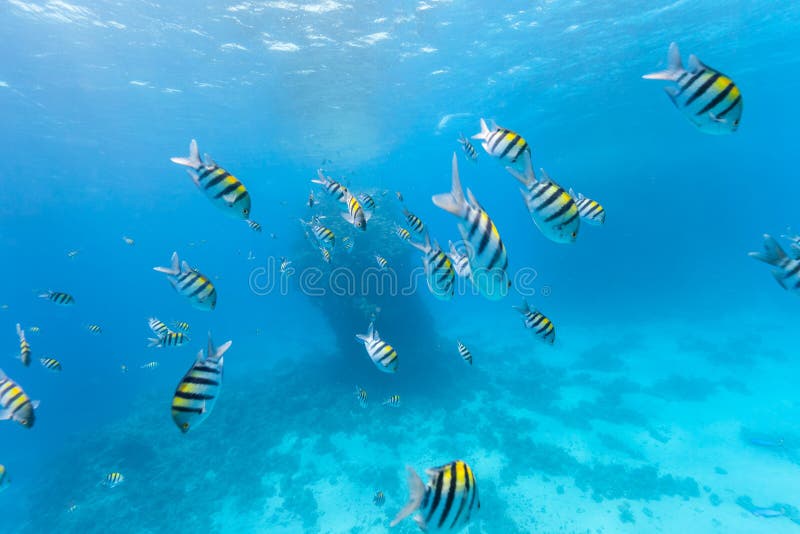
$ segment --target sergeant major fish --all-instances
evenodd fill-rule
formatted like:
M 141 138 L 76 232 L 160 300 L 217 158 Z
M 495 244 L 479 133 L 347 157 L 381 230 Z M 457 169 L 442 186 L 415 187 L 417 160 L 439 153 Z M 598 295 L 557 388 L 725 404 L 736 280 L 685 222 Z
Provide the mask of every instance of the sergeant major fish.
M 368 395 L 366 390 L 360 386 L 356 385 L 355 390 L 355 396 L 359 404 L 362 408 L 366 408 L 368 404 Z
M 108 474 L 101 480 L 102 481 L 98 484 L 106 487 L 112 489 L 123 483 L 125 480 L 125 476 L 118 472 L 113 472 Z
M 569 189 L 569 195 L 574 201 L 579 212 L 580 218 L 585 222 L 591 225 L 604 225 L 606 213 L 602 205 L 597 202 L 597 201 L 590 199 L 579 193 L 576 194 L 573 189 Z
M 154 347 L 161 348 L 171 346 L 178 347 L 190 341 L 190 338 L 183 332 L 177 332 L 169 331 L 156 338 L 148 338 L 149 343 L 147 347 Z
M 48 299 L 58 305 L 63 306 L 71 306 L 75 304 L 75 298 L 68 294 L 63 292 L 52 291 L 48 291 L 39 295 L 40 298 Z
M 345 193 L 347 192 L 347 188 L 340 183 L 330 177 L 325 176 L 322 171 L 322 169 L 318 169 L 317 173 L 318 175 L 318 179 L 311 180 L 312 182 L 323 186 L 327 193 L 340 201 L 344 201 Z M 308 205 L 311 205 L 310 201 Z
M 154 270 L 168 275 L 168 280 L 176 291 L 191 302 L 192 306 L 201 310 L 210 311 L 215 308 L 217 299 L 217 294 L 214 286 L 209 278 L 198 271 L 190 267 L 186 261 L 180 262 L 179 268 L 179 258 L 177 252 L 174 252 L 171 258 L 171 267 L 154 267 Z
M 516 163 L 520 157 L 524 154 L 530 155 L 530 149 L 529 145 L 525 139 L 514 131 L 493 124 L 491 130 L 487 125 L 484 119 L 480 118 L 480 122 L 481 132 L 472 136 L 472 139 L 482 140 L 481 146 L 488 154 L 502 160 L 506 160 L 512 164 Z
M 436 241 L 432 244 L 429 236 L 426 231 L 424 244 L 408 241 L 412 246 L 424 253 L 423 261 L 426 277 L 426 282 L 431 293 L 437 298 L 441 300 L 450 300 L 453 296 L 454 292 L 455 272 L 450 258 L 444 253 Z
M 478 160 L 478 154 L 471 142 L 462 135 L 460 135 L 458 141 L 462 146 L 465 154 L 468 159 L 474 162 Z
M 376 205 L 374 199 L 369 194 L 365 193 L 361 193 L 358 195 L 358 199 L 364 209 L 369 210 L 373 210 Z
M 5 420 L 12 420 L 27 428 L 33 428 L 35 421 L 35 410 L 39 405 L 39 401 L 32 401 L 20 386 L 12 380 L 0 369 L 0 421 Z
M 403 212 L 406 219 L 410 228 L 416 232 L 421 234 L 425 232 L 425 226 L 421 219 L 417 216 L 408 210 L 407 208 L 403 207 Z
M 20 344 L 20 352 L 19 359 L 26 368 L 30 365 L 32 352 L 30 345 L 27 341 L 25 335 L 24 331 L 18 322 L 16 325 L 16 331 L 19 338 Z
M 44 368 L 49 371 L 56 372 L 62 372 L 62 367 L 61 363 L 57 360 L 51 357 L 47 357 L 45 358 L 40 358 L 40 362 Z
M 798 294 L 800 294 L 800 259 L 795 259 L 788 257 L 775 239 L 768 234 L 764 234 L 764 252 L 749 252 L 749 256 L 769 264 L 777 268 L 772 271 L 772 275 L 781 287 L 788 291 Z
M 393 373 L 397 371 L 398 363 L 398 358 L 397 351 L 390 345 L 381 339 L 379 333 L 374 327 L 374 322 L 370 322 L 368 333 L 363 335 L 357 333 L 356 338 L 364 344 L 367 353 L 378 369 L 387 373 Z
M 367 227 L 367 223 L 371 216 L 371 213 L 365 212 L 358 200 L 349 191 L 345 191 L 344 200 L 349 212 L 341 214 L 344 219 L 355 227 L 363 231 L 365 231 Z
M 401 402 L 400 401 L 400 396 L 398 395 L 392 395 L 386 400 L 381 404 L 385 406 L 396 407 L 400 407 Z
M 524 323 L 526 328 L 533 329 L 536 336 L 543 341 L 553 344 L 555 340 L 555 329 L 551 320 L 535 309 L 532 310 L 525 299 L 523 299 L 522 305 L 518 307 L 515 306 L 514 309 L 520 312 L 524 317 Z
M 470 278 L 471 272 L 468 253 L 461 254 L 452 241 L 449 244 L 450 252 L 449 256 L 451 260 L 457 275 L 464 278 Z
M 459 353 L 463 360 L 472 366 L 473 360 L 470 350 L 459 340 L 457 340 L 457 344 Z

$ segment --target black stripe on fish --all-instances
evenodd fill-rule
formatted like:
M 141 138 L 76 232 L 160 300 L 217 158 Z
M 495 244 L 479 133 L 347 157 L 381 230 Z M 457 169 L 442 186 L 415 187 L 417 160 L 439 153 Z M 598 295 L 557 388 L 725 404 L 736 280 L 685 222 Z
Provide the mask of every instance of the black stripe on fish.
M 731 91 L 735 85 L 731 80 L 728 85 L 711 100 L 706 106 L 696 113 L 697 116 L 703 115 L 711 110 L 723 101 Z
M 675 95 L 676 98 L 681 95 L 685 91 L 707 70 L 701 69 L 692 76 L 681 88 Z
M 427 516 L 425 520 L 426 523 L 430 522 L 441 500 L 441 496 L 443 487 L 443 476 L 441 472 L 437 474 L 435 492 L 432 504 Z
M 736 98 L 727 108 L 718 114 L 716 115 L 717 119 L 723 119 L 725 115 L 726 115 L 732 110 L 733 110 L 736 106 L 741 100 L 741 95 L 740 95 L 736 97 Z
M 686 107 L 693 103 L 696 99 L 700 98 L 720 77 L 720 73 L 715 73 L 707 79 L 688 99 L 684 105 Z
M 238 181 L 234 181 L 234 182 L 225 187 L 222 191 L 218 192 L 214 197 L 215 199 L 219 199 L 224 197 L 237 189 L 241 185 Z
M 217 386 L 220 384 L 219 382 L 208 378 L 194 376 L 190 374 L 183 379 L 182 382 L 185 383 L 197 384 L 202 385 Z
M 193 413 L 202 414 L 204 410 L 202 409 L 204 408 L 194 408 L 174 405 L 171 408 L 173 411 L 187 413 Z
M 453 462 L 450 467 L 450 482 L 444 507 L 440 519 L 438 523 L 438 527 L 441 528 L 445 521 L 450 511 L 455 496 L 457 479 L 457 463 Z
M 183 392 L 179 390 L 175 392 L 175 397 L 176 397 L 188 400 L 210 400 L 215 398 L 216 396 L 202 393 Z
M 572 206 L 570 202 L 565 202 L 558 210 L 549 216 L 544 219 L 545 222 L 550 222 L 562 216 L 568 212 Z M 575 217 L 572 217 L 569 221 L 574 220 Z M 577 216 L 577 213 L 574 215 Z
M 231 175 L 227 172 L 223 171 L 224 172 L 219 173 L 210 180 L 203 186 L 207 190 L 215 186 L 225 179 L 226 177 Z

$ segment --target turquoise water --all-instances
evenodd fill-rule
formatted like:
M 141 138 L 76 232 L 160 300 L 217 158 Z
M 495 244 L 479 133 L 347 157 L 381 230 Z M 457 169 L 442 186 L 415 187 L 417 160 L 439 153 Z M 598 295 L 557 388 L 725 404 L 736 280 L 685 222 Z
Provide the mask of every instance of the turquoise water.
M 796 351 L 797 297 L 779 288 L 766 266 L 746 257 L 762 247 L 762 234 L 782 235 L 793 225 L 798 191 L 794 169 L 799 6 L 791 2 L 728 1 L 588 2 L 282 2 L 75 2 L 12 0 L 0 4 L 2 36 L 0 166 L 0 275 L 0 368 L 40 404 L 32 430 L 11 421 L 0 421 L 0 460 L 12 482 L 0 494 L 0 524 L 5 532 L 384 532 L 407 498 L 405 465 L 423 470 L 461 458 L 474 469 L 482 501 L 471 532 L 795 532 L 800 522 L 796 483 L 800 461 Z M 333 294 L 331 273 L 350 272 L 358 279 L 380 253 L 403 282 L 421 267 L 420 254 L 392 234 L 392 224 L 404 222 L 396 190 L 442 244 L 458 238 L 455 218 L 432 205 L 430 196 L 449 190 L 452 151 L 457 151 L 462 178 L 495 222 L 508 251 L 513 291 L 499 302 L 466 293 L 446 302 L 434 299 L 418 276 L 410 294 Z M 573 245 L 551 243 L 535 227 L 505 166 L 479 149 L 477 165 L 467 161 L 455 139 L 477 133 L 482 116 L 523 135 L 532 146 L 534 166 L 602 203 L 609 215 L 603 227 L 582 226 Z M 695 129 L 644 74 L 664 68 L 671 41 L 735 79 L 746 103 L 741 126 L 733 136 L 707 136 Z M 210 330 L 217 345 L 231 339 L 219 401 L 203 423 L 183 435 L 171 420 L 169 403 Z M 169 157 L 187 155 L 191 138 L 248 187 L 260 234 L 213 206 Z M 167 264 L 173 250 L 212 279 L 220 298 L 214 312 L 196 311 L 152 267 Z M 310 181 L 320 166 L 355 192 L 370 192 L 378 204 L 364 234 L 347 226 L 338 204 Z M 365 333 L 371 318 L 401 360 L 397 374 L 379 373 L 354 336 Z M 147 348 L 150 317 L 190 323 L 190 342 L 180 348 Z M 339 238 L 329 266 L 305 237 L 298 219 L 321 213 Z M 536 341 L 513 308 L 523 293 L 558 329 L 554 347 Z M 34 352 L 29 369 L 19 362 L 15 323 L 21 323 Z M 47 289 L 70 292 L 77 304 L 62 308 L 36 296 Z M 281 291 L 276 264 L 290 258 L 294 270 Z M 63 373 L 49 374 L 37 361 L 47 355 L 62 361 Z M 456 339 L 468 345 L 475 359 L 471 368 L 458 355 Z M 368 390 L 369 406 L 361 409 L 353 394 L 356 384 Z M 112 471 L 126 478 L 117 488 L 98 485 Z M 402 396 L 398 409 L 380 405 L 393 393 Z M 418 532 L 411 518 L 391 530 Z M 349 254 L 340 245 L 346 234 L 356 243 Z M 387 495 L 383 507 L 372 503 L 377 490 Z M 309 288 L 308 269 L 323 276 Z M 321 204 L 307 208 L 310 189 Z

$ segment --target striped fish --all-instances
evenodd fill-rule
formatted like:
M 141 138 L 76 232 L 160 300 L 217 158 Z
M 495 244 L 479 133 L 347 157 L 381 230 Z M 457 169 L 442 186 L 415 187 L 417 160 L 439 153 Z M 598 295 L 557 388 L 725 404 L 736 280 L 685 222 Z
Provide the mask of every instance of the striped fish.
M 421 219 L 417 216 L 404 207 L 403 212 L 406 218 L 408 224 L 411 229 L 416 232 L 421 234 L 425 232 L 425 226 Z
M 463 360 L 472 366 L 473 360 L 471 353 L 467 347 L 459 340 L 457 340 L 457 344 L 459 353 Z
M 402 193 L 400 191 L 396 191 L 395 193 L 396 197 L 401 203 L 405 201 L 404 200 Z
M 365 231 L 367 227 L 367 223 L 371 216 L 371 214 L 364 211 L 361 205 L 358 201 L 355 196 L 348 191 L 345 191 L 344 200 L 348 209 L 348 213 L 342 213 L 341 216 L 348 222 L 357 228 Z
M 356 384 L 355 392 L 355 396 L 359 404 L 362 408 L 366 408 L 368 404 L 368 395 L 366 390 L 357 385 Z
M 107 487 L 111 489 L 120 485 L 125 481 L 125 477 L 121 473 L 117 472 L 113 472 L 106 475 L 100 483 L 100 485 Z
M 368 333 L 364 335 L 359 334 L 355 335 L 358 340 L 364 343 L 367 352 L 370 358 L 381 371 L 388 373 L 393 373 L 397 371 L 398 363 L 398 356 L 396 351 L 392 346 L 381 340 L 378 332 L 374 327 L 374 322 L 370 322 Z
M 375 494 L 373 498 L 373 503 L 377 506 L 382 506 L 385 502 L 385 496 L 383 492 L 379 490 Z
M 577 238 L 580 222 L 579 210 L 571 196 L 542 170 L 544 181 L 538 181 L 533 172 L 530 158 L 526 156 L 526 170 L 524 176 L 508 166 L 508 171 L 520 181 L 525 187 L 521 192 L 534 223 L 547 238 L 558 243 L 573 243 Z
M 602 225 L 605 221 L 605 210 L 597 201 L 590 199 L 579 193 L 576 194 L 573 189 L 569 189 L 569 195 L 574 201 L 579 212 L 580 218 L 585 222 L 591 225 Z
M 170 331 L 169 327 L 163 322 L 154 317 L 148 318 L 148 325 L 152 332 L 157 336 L 162 336 L 166 334 Z
M 470 277 L 471 273 L 471 269 L 469 263 L 469 257 L 467 253 L 462 254 L 457 249 L 452 240 L 449 244 L 450 252 L 449 256 L 451 260 L 457 275 L 464 278 Z
M 326 263 L 331 263 L 332 258 L 331 255 L 330 251 L 326 248 L 322 247 L 319 248 L 323 261 Z
M 481 132 L 472 136 L 472 139 L 482 140 L 481 147 L 490 155 L 509 162 L 514 165 L 523 154 L 530 154 L 531 151 L 528 142 L 518 134 L 508 129 L 493 124 L 491 130 L 487 125 L 484 119 L 480 118 L 480 122 Z
M 41 330 L 40 327 L 36 326 L 32 326 L 27 330 L 31 333 L 36 335 L 40 334 Z
M 409 243 L 423 253 L 423 263 L 426 275 L 426 282 L 431 293 L 437 298 L 441 300 L 449 300 L 453 297 L 455 282 L 455 271 L 452 263 L 449 257 L 444 253 L 435 241 L 432 245 L 428 234 L 426 232 L 424 245 L 409 240 Z
M 333 179 L 324 175 L 321 168 L 317 170 L 318 178 L 310 181 L 323 186 L 327 193 L 340 201 L 344 201 L 344 197 L 347 190 L 345 186 Z
M 177 332 L 169 331 L 156 338 L 148 338 L 149 343 L 148 347 L 154 347 L 161 348 L 173 346 L 176 347 L 181 346 L 191 340 L 184 332 Z
M 18 335 L 20 342 L 20 354 L 19 359 L 26 368 L 30 365 L 32 352 L 30 345 L 26 340 L 25 333 L 18 322 L 16 325 L 16 331 Z
M 75 300 L 72 296 L 68 294 L 63 292 L 51 291 L 46 291 L 48 292 L 39 295 L 40 298 L 48 299 L 58 305 L 65 306 L 71 306 L 75 304 Z
M 386 400 L 381 404 L 385 406 L 395 407 L 399 407 L 400 405 L 400 396 L 398 395 L 392 395 Z
M 178 385 L 173 398 L 171 411 L 174 422 L 183 433 L 196 426 L 206 419 L 213 408 L 220 391 L 223 375 L 224 354 L 230 347 L 233 341 L 228 341 L 219 347 L 215 347 L 209 333 L 208 349 L 205 358 L 202 349 L 198 354 L 197 359 Z
M 793 259 L 788 256 L 774 238 L 767 234 L 764 234 L 764 252 L 749 252 L 749 256 L 769 264 L 777 268 L 772 273 L 777 282 L 786 290 L 800 295 L 800 259 Z
M 407 241 L 411 239 L 411 235 L 409 231 L 406 229 L 396 224 L 394 225 L 395 231 L 395 235 L 401 239 Z
M 157 368 L 159 364 L 155 361 L 153 361 L 145 364 L 140 367 L 142 369 L 152 370 Z
M 35 410 L 39 405 L 39 401 L 32 401 L 19 385 L 12 380 L 0 369 L 0 421 L 5 420 L 12 420 L 27 428 L 32 428 L 35 422 Z
M 57 360 L 48 356 L 47 358 L 40 358 L 40 362 L 43 367 L 48 370 L 54 372 L 62 372 L 62 367 L 61 363 Z
M 186 332 L 190 330 L 190 326 L 188 322 L 182 321 L 174 321 L 173 326 L 177 329 Z
M 342 241 L 343 247 L 347 253 L 349 253 L 353 250 L 354 242 L 349 236 L 343 236 Z
M 7 474 L 7 471 L 4 465 L 0 464 L 0 491 L 5 489 L 10 485 L 10 480 Z
M 358 199 L 364 209 L 369 210 L 373 210 L 376 205 L 373 197 L 366 193 L 361 193 L 358 195 Z
M 524 323 L 526 328 L 534 330 L 534 334 L 540 339 L 551 344 L 555 342 L 555 329 L 551 320 L 535 309 L 532 310 L 524 298 L 522 305 L 518 307 L 513 308 L 524 315 Z
M 457 142 L 462 145 L 463 150 L 467 158 L 471 161 L 476 162 L 478 158 L 478 154 L 476 150 L 470 141 L 461 134 Z
M 289 269 L 291 264 L 292 264 L 292 261 L 284 257 L 280 257 L 280 266 L 279 268 L 280 272 L 285 274 Z
M 172 162 L 189 168 L 187 172 L 197 187 L 202 190 L 213 203 L 227 214 L 235 218 L 248 219 L 251 212 L 251 198 L 245 186 L 235 177 L 224 169 L 218 166 L 208 154 L 204 154 L 204 161 L 201 161 L 196 140 L 192 139 L 190 146 L 190 155 L 186 157 L 171 157 Z
M 698 129 L 709 134 L 727 134 L 735 132 L 739 126 L 743 110 L 743 103 L 740 90 L 729 77 L 714 69 L 705 65 L 694 55 L 689 55 L 688 70 L 684 69 L 677 44 L 672 42 L 668 51 L 668 68 L 662 71 L 645 75 L 644 79 L 674 81 L 678 87 L 666 87 L 665 91 L 673 103 Z
M 452 184 L 450 192 L 436 195 L 431 199 L 435 205 L 461 219 L 458 226 L 462 239 L 467 246 L 470 271 L 470 280 L 482 295 L 491 300 L 496 300 L 505 296 L 511 283 L 507 274 L 508 260 L 506 249 L 496 227 L 486 212 L 478 203 L 468 188 L 466 199 L 459 178 L 456 153 L 452 155 Z
M 334 248 L 336 240 L 334 232 L 320 223 L 319 218 L 315 217 L 310 221 L 305 221 L 301 219 L 300 221 L 303 225 L 311 228 L 314 237 L 319 245 L 327 249 L 331 250 Z
M 313 191 L 311 191 L 307 200 L 307 206 L 312 209 L 317 202 L 314 196 Z
M 375 255 L 375 259 L 379 266 L 380 266 L 381 270 L 385 270 L 387 268 L 388 262 L 385 258 L 379 255 Z
M 262 226 L 257 222 L 253 220 L 247 219 L 246 221 L 249 227 L 254 231 L 259 233 L 262 232 Z
M 90 333 L 98 335 L 102 333 L 102 329 L 99 325 L 95 324 L 88 324 L 86 328 Z
M 154 270 L 168 275 L 168 280 L 176 291 L 190 301 L 193 307 L 201 310 L 210 311 L 215 308 L 217 299 L 217 294 L 215 289 L 209 278 L 198 271 L 190 267 L 187 262 L 183 261 L 179 266 L 179 258 L 177 252 L 174 252 L 171 258 L 171 267 L 154 267 Z
M 414 519 L 422 530 L 428 532 L 445 531 L 459 532 L 470 522 L 472 515 L 481 508 L 474 473 L 464 461 L 457 460 L 445 465 L 426 470 L 426 475 L 430 478 L 426 486 L 413 468 L 408 467 L 409 501 L 389 525 L 393 527 L 412 513 L 418 512 Z

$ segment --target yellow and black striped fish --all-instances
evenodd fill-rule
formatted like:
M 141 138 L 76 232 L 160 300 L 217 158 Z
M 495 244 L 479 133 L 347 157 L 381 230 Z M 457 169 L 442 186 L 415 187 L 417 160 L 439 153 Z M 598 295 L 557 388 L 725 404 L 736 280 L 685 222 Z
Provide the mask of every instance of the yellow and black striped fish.
M 437 298 L 441 300 L 449 300 L 453 297 L 455 285 L 455 272 L 450 258 L 444 253 L 435 241 L 432 245 L 428 234 L 426 232 L 424 244 L 408 241 L 412 246 L 423 252 L 423 263 L 426 275 L 426 282 L 431 293 Z
M 251 198 L 245 186 L 235 177 L 224 169 L 218 166 L 208 154 L 203 155 L 205 161 L 201 161 L 196 140 L 193 139 L 190 144 L 190 155 L 186 157 L 174 157 L 170 160 L 177 164 L 188 167 L 187 171 L 197 187 L 202 190 L 213 203 L 234 218 L 248 219 L 251 212 Z
M 262 232 L 262 226 L 257 222 L 253 220 L 247 219 L 246 221 L 249 227 L 254 231 L 259 233 Z
M 19 385 L 12 380 L 0 369 L 0 421 L 5 420 L 12 420 L 27 428 L 33 428 L 35 421 L 35 410 L 39 405 L 39 401 L 32 401 Z
M 540 339 L 551 344 L 555 342 L 555 329 L 551 320 L 535 309 L 532 310 L 524 298 L 522 305 L 518 307 L 514 305 L 514 309 L 520 312 L 524 317 L 524 323 L 526 328 L 534 330 L 534 334 Z
M 449 256 L 454 267 L 456 274 L 461 277 L 468 278 L 471 274 L 471 270 L 469 262 L 469 255 L 465 252 L 463 253 L 458 250 L 453 242 L 449 242 L 450 252 Z
M 102 329 L 99 325 L 95 324 L 88 324 L 86 328 L 90 333 L 98 335 L 102 333 Z
M 526 168 L 524 176 L 510 167 L 506 169 L 526 187 L 520 190 L 533 221 L 543 234 L 549 239 L 558 243 L 572 243 L 577 239 L 580 223 L 580 216 L 578 208 L 569 193 L 551 179 L 542 168 L 543 181 L 538 181 L 533 172 L 530 158 L 526 157 Z
M 373 210 L 376 205 L 374 200 L 372 196 L 366 193 L 361 193 L 358 195 L 358 199 L 364 209 L 369 210 Z
M 396 235 L 401 239 L 407 241 L 411 239 L 411 235 L 409 231 L 406 229 L 396 224 L 394 225 L 395 229 L 395 235 Z
M 354 241 L 348 236 L 344 236 L 341 241 L 344 249 L 348 254 L 352 251 L 354 245 Z
M 185 375 L 178 385 L 173 398 L 171 411 L 173 420 L 183 434 L 195 427 L 207 418 L 213 408 L 220 391 L 223 375 L 224 354 L 230 347 L 233 341 L 228 341 L 219 347 L 215 347 L 209 333 L 208 349 L 205 358 L 202 349 L 198 354 L 196 361 Z
M 778 268 L 772 271 L 773 276 L 780 286 L 786 290 L 800 295 L 800 259 L 788 256 L 776 240 L 768 234 L 764 234 L 764 252 L 750 252 L 748 255 L 753 258 L 764 262 Z
M 5 489 L 10 485 L 10 480 L 7 474 L 7 470 L 3 464 L 0 464 L 0 491 Z
M 21 327 L 19 323 L 16 326 L 16 330 L 19 338 L 20 344 L 20 354 L 19 359 L 26 368 L 30 365 L 32 352 L 30 345 L 26 340 L 25 333 Z
M 100 484 L 109 488 L 113 488 L 121 484 L 125 481 L 125 477 L 121 473 L 117 472 L 113 472 L 106 475 L 103 479 Z
M 148 338 L 149 343 L 147 347 L 155 347 L 160 348 L 172 346 L 177 347 L 182 345 L 190 341 L 190 339 L 184 332 L 178 332 L 168 331 L 160 336 L 159 338 Z
M 155 369 L 160 365 L 156 361 L 152 361 L 145 364 L 140 367 L 142 369 L 146 369 L 150 370 Z
M 388 264 L 388 261 L 383 257 L 379 255 L 376 255 L 375 258 L 376 261 L 382 270 L 386 269 Z
M 40 334 L 41 330 L 40 327 L 36 326 L 32 326 L 27 330 L 31 333 L 36 335 Z
M 476 162 L 478 158 L 478 154 L 471 142 L 462 135 L 460 135 L 458 141 L 462 146 L 465 154 L 467 158 L 471 161 Z
M 331 250 L 334 248 L 336 239 L 334 232 L 330 229 L 322 225 L 317 217 L 313 217 L 311 221 L 305 221 L 301 219 L 300 221 L 303 225 L 311 228 L 314 237 L 319 245 L 327 249 Z
M 604 224 L 606 213 L 602 205 L 600 205 L 597 201 L 590 199 L 579 193 L 576 194 L 573 189 L 569 189 L 569 194 L 573 199 L 578 209 L 581 219 L 588 224 L 597 226 Z
M 355 392 L 355 396 L 359 404 L 362 408 L 366 408 L 368 404 L 368 395 L 366 390 L 357 385 L 356 384 Z
M 459 231 L 467 248 L 470 270 L 470 280 L 482 295 L 491 300 L 498 300 L 506 295 L 511 282 L 506 272 L 508 265 L 508 259 L 505 246 L 496 227 L 489 216 L 476 200 L 468 188 L 466 199 L 459 178 L 456 153 L 452 155 L 452 183 L 450 192 L 432 196 L 434 205 L 462 219 L 458 224 Z
M 57 372 L 62 371 L 62 367 L 61 363 L 57 360 L 48 356 L 47 358 L 40 358 L 40 362 L 44 368 L 50 371 Z
M 671 81 L 676 83 L 678 87 L 666 87 L 665 91 L 675 106 L 701 131 L 711 134 L 727 134 L 735 132 L 739 126 L 743 109 L 742 97 L 739 89 L 729 77 L 699 61 L 695 55 L 689 55 L 688 70 L 684 69 L 677 44 L 672 42 L 668 51 L 668 69 L 646 75 L 642 78 Z
M 318 178 L 311 181 L 314 183 L 322 185 L 328 194 L 340 201 L 343 201 L 347 189 L 345 186 L 333 179 L 324 175 L 321 168 L 317 170 Z M 311 206 L 310 201 L 309 204 Z
M 463 360 L 472 366 L 473 360 L 470 350 L 459 340 L 457 340 L 457 344 L 459 353 Z
M 319 247 L 320 252 L 322 258 L 325 263 L 331 263 L 331 259 L 332 259 L 330 251 L 326 248 L 322 247 Z
M 340 214 L 345 220 L 357 228 L 365 231 L 367 227 L 367 222 L 372 215 L 366 212 L 365 212 L 355 196 L 348 191 L 345 191 L 344 199 L 349 212 Z
M 425 226 L 421 219 L 417 216 L 404 207 L 403 212 L 410 228 L 416 232 L 421 234 L 425 232 Z
M 148 325 L 152 332 L 157 336 L 162 336 L 166 334 L 170 331 L 169 327 L 163 322 L 154 317 L 148 318 Z
M 481 132 L 472 136 L 472 139 L 482 140 L 481 146 L 490 155 L 509 162 L 514 165 L 523 154 L 530 154 L 531 150 L 527 141 L 515 132 L 498 126 L 493 124 L 491 130 L 487 125 L 484 119 L 480 118 L 480 122 Z
M 409 501 L 389 525 L 393 527 L 412 513 L 418 512 L 414 519 L 422 530 L 428 532 L 446 531 L 459 532 L 471 521 L 472 515 L 481 508 L 474 474 L 470 467 L 462 460 L 457 460 L 448 464 L 426 470 L 429 480 L 426 486 L 413 468 L 408 467 Z
M 364 335 L 357 334 L 356 338 L 363 343 L 370 358 L 379 370 L 388 373 L 396 373 L 399 362 L 397 352 L 393 347 L 381 339 L 379 333 L 374 327 L 374 322 L 370 322 L 368 333 Z
M 375 494 L 373 498 L 373 503 L 377 506 L 382 506 L 385 502 L 385 496 L 383 492 L 379 490 Z
M 174 321 L 173 326 L 177 329 L 186 332 L 190 330 L 190 326 L 188 322 L 182 321 Z
M 75 298 L 68 294 L 63 292 L 51 291 L 46 291 L 48 292 L 39 295 L 40 298 L 48 299 L 58 305 L 65 306 L 70 306 L 75 304 Z
M 400 396 L 398 395 L 392 395 L 386 400 L 381 404 L 385 406 L 395 407 L 399 407 L 400 405 Z
M 217 299 L 217 294 L 214 286 L 209 278 L 198 271 L 190 267 L 186 261 L 181 262 L 179 267 L 179 258 L 177 252 L 174 252 L 171 258 L 171 267 L 154 267 L 154 270 L 168 275 L 168 280 L 176 291 L 190 301 L 193 307 L 202 310 L 210 311 L 215 308 Z

